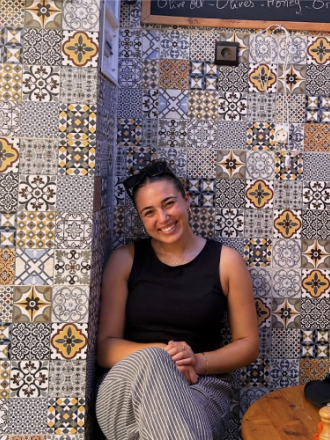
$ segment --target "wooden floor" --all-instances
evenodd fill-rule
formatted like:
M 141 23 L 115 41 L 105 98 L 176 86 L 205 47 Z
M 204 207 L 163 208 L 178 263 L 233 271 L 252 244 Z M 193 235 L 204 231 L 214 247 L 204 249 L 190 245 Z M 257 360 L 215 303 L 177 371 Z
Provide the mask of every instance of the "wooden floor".
M 304 396 L 303 390 L 304 386 L 289 387 L 274 391 L 262 397 L 252 405 L 245 414 L 242 423 L 242 436 L 244 440 L 312 440 L 314 435 L 318 429 L 318 423 L 320 422 L 319 409 L 308 401 Z

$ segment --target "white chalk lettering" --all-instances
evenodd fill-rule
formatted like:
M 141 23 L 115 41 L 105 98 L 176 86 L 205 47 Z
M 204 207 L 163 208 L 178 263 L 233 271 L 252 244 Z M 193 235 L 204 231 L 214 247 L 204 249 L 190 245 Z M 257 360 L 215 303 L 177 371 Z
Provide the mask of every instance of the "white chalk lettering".
M 284 7 L 288 8 L 297 6 L 296 13 L 296 14 L 300 14 L 302 10 L 300 0 L 267 0 L 267 6 L 269 7 L 273 7 L 271 6 L 278 8 Z
M 166 8 L 168 5 L 170 9 L 174 9 L 182 7 L 186 6 L 185 5 L 185 1 L 181 1 L 179 2 L 176 0 L 159 0 L 157 1 L 158 7 L 159 9 Z M 199 0 L 202 1 L 204 0 Z
M 200 8 L 203 7 L 204 1 L 205 0 L 191 0 L 190 7 L 190 9 Z
M 228 0 L 222 5 L 221 6 L 222 2 L 221 0 L 217 0 L 216 7 L 218 9 L 224 9 L 228 6 L 230 9 L 249 8 L 253 8 L 254 6 L 254 2 L 251 0 Z

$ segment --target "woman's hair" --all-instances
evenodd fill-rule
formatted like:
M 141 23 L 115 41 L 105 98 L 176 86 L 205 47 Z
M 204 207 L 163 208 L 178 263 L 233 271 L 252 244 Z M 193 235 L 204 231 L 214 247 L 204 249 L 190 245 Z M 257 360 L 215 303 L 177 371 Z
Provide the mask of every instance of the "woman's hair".
M 173 172 L 165 160 L 156 160 L 153 161 L 143 168 L 137 173 L 127 178 L 123 183 L 126 190 L 135 205 L 135 200 L 137 191 L 142 187 L 150 183 L 164 180 L 169 182 L 173 184 L 174 186 L 183 197 L 185 197 L 185 190 L 183 184 Z

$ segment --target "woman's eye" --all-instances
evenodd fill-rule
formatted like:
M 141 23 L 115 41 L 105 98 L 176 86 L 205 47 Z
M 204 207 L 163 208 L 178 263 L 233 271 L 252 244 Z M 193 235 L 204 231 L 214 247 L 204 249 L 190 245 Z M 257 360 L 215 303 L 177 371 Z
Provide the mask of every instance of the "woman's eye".
M 152 213 L 152 211 L 147 211 L 147 213 L 146 211 L 144 215 L 147 216 L 151 215 Z
M 174 202 L 172 201 L 171 201 L 167 203 L 166 204 L 165 206 L 167 207 L 172 206 Z

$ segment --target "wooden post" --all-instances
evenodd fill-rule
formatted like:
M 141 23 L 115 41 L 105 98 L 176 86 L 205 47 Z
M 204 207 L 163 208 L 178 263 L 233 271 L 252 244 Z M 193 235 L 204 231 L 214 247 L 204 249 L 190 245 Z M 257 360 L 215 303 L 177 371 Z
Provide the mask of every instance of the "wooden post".
M 330 408 L 329 403 L 328 405 L 320 409 L 319 412 L 320 417 L 323 424 L 323 428 L 320 434 L 319 435 L 319 440 L 330 440 Z

